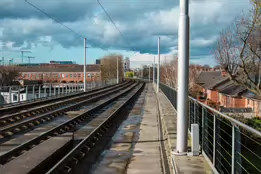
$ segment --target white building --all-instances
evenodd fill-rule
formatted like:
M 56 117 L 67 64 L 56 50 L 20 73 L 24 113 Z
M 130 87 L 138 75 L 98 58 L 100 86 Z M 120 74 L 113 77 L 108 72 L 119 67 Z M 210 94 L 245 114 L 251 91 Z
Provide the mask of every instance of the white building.
M 128 57 L 127 56 L 124 60 L 124 70 L 125 72 L 130 70 L 130 61 Z

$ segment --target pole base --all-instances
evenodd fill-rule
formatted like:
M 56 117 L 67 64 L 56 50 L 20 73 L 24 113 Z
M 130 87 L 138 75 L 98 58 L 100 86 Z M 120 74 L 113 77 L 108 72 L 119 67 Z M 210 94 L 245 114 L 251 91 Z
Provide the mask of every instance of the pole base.
M 175 148 L 171 153 L 172 155 L 181 156 L 187 156 L 188 152 L 178 152 Z

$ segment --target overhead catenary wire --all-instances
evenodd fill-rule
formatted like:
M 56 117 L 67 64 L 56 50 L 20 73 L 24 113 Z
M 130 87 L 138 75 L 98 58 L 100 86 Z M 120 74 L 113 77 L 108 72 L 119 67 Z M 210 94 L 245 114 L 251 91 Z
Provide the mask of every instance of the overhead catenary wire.
M 85 38 L 85 37 L 72 29 L 64 24 L 60 22 L 50 15 L 43 10 L 39 8 L 27 0 L 24 0 L 25 2 L 31 6 L 47 16 L 48 17 L 57 23 L 61 25 L 69 30 L 79 37 L 84 38 Z
M 102 9 L 108 17 L 111 22 L 118 31 L 123 39 L 131 49 L 133 51 L 135 51 L 135 49 L 131 48 L 130 43 L 129 45 L 128 39 L 127 41 L 123 34 L 117 26 L 110 15 L 106 10 L 102 4 L 101 4 L 99 0 L 97 0 L 98 3 Z

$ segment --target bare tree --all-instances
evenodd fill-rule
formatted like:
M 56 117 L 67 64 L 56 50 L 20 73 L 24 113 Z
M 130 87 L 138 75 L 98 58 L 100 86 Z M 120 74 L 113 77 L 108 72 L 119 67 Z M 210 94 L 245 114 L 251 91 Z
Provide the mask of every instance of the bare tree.
M 166 61 L 162 64 L 161 69 L 161 81 L 167 85 L 173 87 L 173 88 L 177 88 L 178 72 L 178 59 L 177 57 L 175 58 L 169 62 Z M 202 66 L 198 65 L 190 64 L 189 67 L 189 82 L 188 87 L 189 85 L 189 90 L 190 94 L 194 96 L 193 94 L 197 92 L 198 90 L 195 85 L 195 81 Z
M 12 85 L 14 81 L 15 80 L 17 79 L 19 74 L 15 67 L 16 66 L 4 66 L 0 67 L 0 86 Z
M 119 76 L 120 82 L 122 78 L 123 79 L 124 74 L 123 69 L 123 57 L 122 55 L 110 54 L 112 55 L 103 56 L 105 57 L 101 58 L 101 71 L 103 80 L 107 80 L 116 79 L 117 77 L 117 59 L 119 60 L 118 62 Z
M 236 18 L 232 26 L 227 29 L 221 33 L 219 40 L 214 51 L 214 56 L 216 60 L 223 70 L 227 72 L 231 80 L 238 84 L 242 85 L 251 91 L 261 96 L 261 19 L 260 2 L 253 2 L 253 9 L 247 14 L 243 15 L 239 18 Z

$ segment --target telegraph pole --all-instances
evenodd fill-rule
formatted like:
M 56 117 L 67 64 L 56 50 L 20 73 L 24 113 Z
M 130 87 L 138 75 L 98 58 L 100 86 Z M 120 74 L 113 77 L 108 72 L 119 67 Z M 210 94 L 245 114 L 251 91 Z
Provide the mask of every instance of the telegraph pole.
M 187 102 L 188 104 L 188 83 L 189 61 L 189 24 L 189 4 L 188 0 L 180 0 L 180 15 L 179 26 L 178 55 L 178 87 L 177 94 L 178 92 L 177 103 L 177 139 L 176 150 L 173 154 L 186 155 L 187 153 L 188 131 L 188 120 L 187 122 L 188 107 Z
M 157 94 L 159 91 L 159 84 L 160 80 L 159 82 L 160 76 L 159 78 L 160 74 L 160 37 L 158 37 L 158 58 L 157 73 Z
M 86 92 L 87 91 L 86 86 L 86 51 L 87 47 L 86 46 L 86 38 L 84 38 L 84 92 Z

